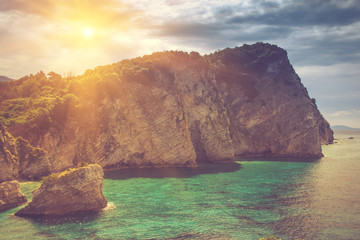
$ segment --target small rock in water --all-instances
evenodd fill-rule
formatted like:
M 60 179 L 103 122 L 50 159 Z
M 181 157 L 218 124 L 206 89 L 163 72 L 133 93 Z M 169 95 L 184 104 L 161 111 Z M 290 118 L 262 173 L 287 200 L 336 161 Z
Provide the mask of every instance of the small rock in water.
M 25 207 L 17 212 L 15 215 L 20 216 L 36 217 L 37 216 L 67 216 L 91 212 L 95 212 L 101 210 L 107 206 L 107 200 L 103 194 L 102 190 L 103 186 L 103 175 L 104 175 L 102 167 L 96 164 L 92 164 L 85 167 L 70 169 L 58 174 L 53 174 L 43 179 L 43 182 L 41 186 L 33 191 L 33 200 Z
M 0 184 L 0 211 L 6 210 L 20 205 L 26 202 L 27 202 L 27 198 L 20 191 L 20 184 L 19 182 L 14 180 L 15 181 L 10 181 L 4 182 Z

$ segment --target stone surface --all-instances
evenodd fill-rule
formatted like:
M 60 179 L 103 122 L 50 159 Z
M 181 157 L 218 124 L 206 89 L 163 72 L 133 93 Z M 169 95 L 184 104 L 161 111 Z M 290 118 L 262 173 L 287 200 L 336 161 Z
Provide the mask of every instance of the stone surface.
M 27 198 L 21 193 L 20 188 L 20 183 L 17 181 L 7 181 L 9 182 L 4 182 L 0 184 L 0 211 L 3 211 L 20 205 L 26 202 L 27 202 Z
M 314 99 L 310 99 L 306 90 L 288 60 L 286 51 L 273 45 L 260 43 L 252 45 L 245 45 L 240 48 L 228 49 L 215 53 L 212 57 L 224 65 L 216 73 L 217 85 L 221 94 L 225 100 L 225 104 L 229 114 L 231 132 L 233 137 L 235 156 L 281 156 L 304 157 L 322 157 L 321 144 L 333 143 L 333 133 L 329 125 L 317 109 Z
M 3 134 L 7 151 L 0 151 L 0 169 L 5 169 L 3 180 L 20 177 L 32 179 L 65 169 L 83 162 L 96 163 L 107 169 L 137 167 L 196 167 L 199 162 L 221 163 L 234 161 L 235 157 L 264 156 L 321 157 L 321 144 L 332 143 L 333 133 L 329 125 L 318 110 L 314 99 L 310 98 L 305 88 L 289 62 L 286 51 L 274 45 L 259 43 L 230 49 L 225 49 L 203 57 L 196 53 L 170 52 L 158 53 L 86 71 L 84 75 L 70 80 L 69 88 L 72 95 L 76 96 L 77 103 L 56 114 L 53 121 L 46 129 L 30 131 L 16 125 L 10 125 L 7 131 L 18 139 L 16 145 L 7 134 Z M 26 154 L 19 157 L 12 149 L 19 149 L 20 141 Z
M 48 175 L 51 171 L 52 167 L 48 159 L 46 152 L 41 148 L 37 148 L 30 145 L 29 142 L 21 137 L 15 138 L 6 130 L 4 126 L 0 123 L 0 182 L 11 180 L 19 178 L 24 178 L 29 180 L 33 180 L 38 179 L 42 176 Z
M 107 201 L 102 192 L 103 184 L 103 170 L 98 164 L 92 164 L 85 167 L 70 169 L 59 174 L 50 175 L 47 179 L 45 178 L 41 186 L 33 191 L 33 198 L 31 202 L 22 209 L 18 211 L 15 215 L 20 216 L 65 216 L 91 212 L 98 211 L 106 207 Z
M 16 139 L 11 136 L 0 123 L 0 182 L 2 182 L 12 180 L 18 177 L 19 160 L 17 152 L 17 148 Z

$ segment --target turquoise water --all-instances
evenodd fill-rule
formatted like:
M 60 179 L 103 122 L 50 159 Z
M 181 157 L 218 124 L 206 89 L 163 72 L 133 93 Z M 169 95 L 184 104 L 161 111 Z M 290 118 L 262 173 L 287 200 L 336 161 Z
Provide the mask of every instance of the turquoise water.
M 338 134 L 338 144 L 323 146 L 324 159 L 305 159 L 301 162 L 295 159 L 254 159 L 250 161 L 242 160 L 234 164 L 218 165 L 203 165 L 197 169 L 132 169 L 108 172 L 104 181 L 104 193 L 110 203 L 108 209 L 97 215 L 57 220 L 45 219 L 39 220 L 20 218 L 13 215 L 20 207 L 9 210 L 0 214 L 0 239 L 257 239 L 269 234 L 286 239 L 360 239 L 360 233 L 360 157 L 360 134 L 351 133 L 356 138 L 351 140 L 347 138 L 349 133 Z M 38 182 L 22 183 L 21 190 L 30 198 L 31 192 L 39 184 Z

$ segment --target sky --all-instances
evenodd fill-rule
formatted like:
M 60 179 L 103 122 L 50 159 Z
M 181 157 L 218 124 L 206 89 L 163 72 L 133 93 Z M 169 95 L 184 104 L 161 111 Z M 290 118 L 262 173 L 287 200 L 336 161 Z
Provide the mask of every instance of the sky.
M 266 42 L 277 45 L 287 50 L 289 59 L 312 98 L 315 98 L 319 109 L 331 125 L 345 125 L 360 128 L 360 0 L 180 0 L 51 0 L 0 0 L 0 75 L 17 79 L 23 76 L 42 70 L 46 72 L 54 71 L 63 75 L 72 74 L 82 74 L 85 70 L 158 51 L 169 50 L 197 51 L 204 54 L 228 47 L 232 47 L 259 42 Z

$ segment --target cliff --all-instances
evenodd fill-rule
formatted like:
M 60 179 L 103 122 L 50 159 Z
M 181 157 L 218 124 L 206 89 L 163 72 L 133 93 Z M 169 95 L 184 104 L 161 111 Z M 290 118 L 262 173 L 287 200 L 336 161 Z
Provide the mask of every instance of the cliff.
M 48 160 L 46 152 L 43 149 L 34 147 L 29 144 L 29 142 L 21 137 L 15 138 L 6 130 L 4 126 L 0 122 L 0 182 L 12 180 L 18 178 L 22 178 L 26 179 L 31 180 L 39 179 L 40 176 L 47 176 L 50 172 L 51 166 Z
M 0 212 L 20 205 L 26 202 L 27 202 L 27 200 L 26 196 L 21 193 L 20 190 L 20 186 L 19 182 L 15 181 L 7 181 L 9 182 L 4 182 L 0 184 Z
M 71 215 L 98 211 L 106 207 L 107 201 L 102 192 L 103 182 L 103 170 L 99 165 L 94 164 L 75 169 L 70 169 L 59 174 L 54 174 L 44 178 L 41 186 L 33 191 L 33 199 L 29 204 L 17 212 L 15 215 L 20 216 L 67 216 Z
M 233 138 L 235 154 L 239 156 L 281 156 L 304 157 L 321 157 L 321 143 L 326 144 L 333 142 L 333 133 L 329 125 L 319 112 L 315 104 L 315 100 L 310 98 L 300 79 L 289 62 L 286 51 L 271 44 L 244 45 L 242 48 L 226 49 L 208 56 L 211 62 L 216 63 L 220 66 L 216 72 L 217 87 L 224 98 L 230 121 L 230 127 Z
M 225 49 L 203 57 L 195 52 L 187 53 L 176 51 L 158 53 L 88 70 L 81 76 L 64 78 L 52 72 L 47 76 L 42 72 L 12 82 L 0 83 L 0 119 L 14 138 L 25 139 L 31 146 L 44 151 L 44 156 L 38 158 L 37 165 L 46 162 L 47 172 L 56 172 L 83 162 L 97 163 L 105 168 L 144 167 L 195 167 L 200 162 L 208 162 L 221 163 L 234 161 L 235 156 L 274 156 L 317 157 L 321 156 L 321 144 L 331 143 L 333 135 L 329 125 L 320 113 L 289 62 L 285 50 L 269 44 L 259 43 L 231 49 Z M 21 172 L 16 164 L 24 160 L 17 158 L 12 177 Z M 45 175 L 39 172 L 37 176 Z

